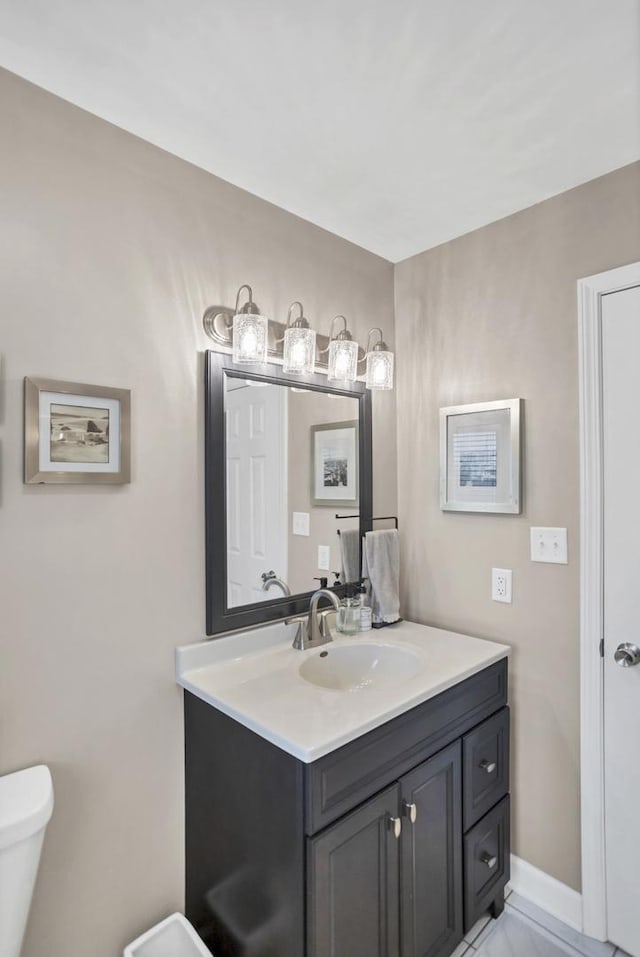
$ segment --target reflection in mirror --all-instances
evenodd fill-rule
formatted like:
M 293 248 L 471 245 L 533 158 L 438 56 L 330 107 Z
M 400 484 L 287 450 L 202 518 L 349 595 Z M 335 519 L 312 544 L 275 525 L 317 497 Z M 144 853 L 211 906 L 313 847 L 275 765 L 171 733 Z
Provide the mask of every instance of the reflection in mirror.
M 358 522 L 337 522 L 335 514 L 358 516 L 358 467 L 358 399 L 312 390 L 240 378 L 224 373 L 225 453 L 226 461 L 227 603 L 229 608 L 253 604 L 313 591 L 324 576 L 332 583 L 342 567 L 338 529 L 350 525 L 358 542 Z

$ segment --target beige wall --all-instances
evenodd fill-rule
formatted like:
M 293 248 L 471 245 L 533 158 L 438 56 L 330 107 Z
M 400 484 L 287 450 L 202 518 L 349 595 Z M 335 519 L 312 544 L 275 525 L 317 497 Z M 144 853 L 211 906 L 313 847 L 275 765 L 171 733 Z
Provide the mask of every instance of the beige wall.
M 398 490 L 402 539 L 402 577 L 403 615 L 416 620 L 511 643 L 511 699 L 513 706 L 513 852 L 573 887 L 580 888 L 579 799 L 579 538 L 577 328 L 576 279 L 640 259 L 640 164 L 635 164 L 401 263 L 395 269 L 398 384 Z M 520 517 L 443 513 L 439 507 L 438 407 L 517 396 L 525 400 L 524 512 Z M 528 557 L 530 525 L 567 526 L 569 539 L 569 566 L 532 564 Z M 513 605 L 497 604 L 490 600 L 491 566 L 513 568 Z
M 370 326 L 381 324 L 392 335 L 393 286 L 391 265 L 120 131 L 5 72 L 0 72 L 0 263 L 0 347 L 4 360 L 0 425 L 2 459 L 0 515 L 1 702 L 0 773 L 43 761 L 52 766 L 57 803 L 47 839 L 23 957 L 115 956 L 133 936 L 183 902 L 183 761 L 181 695 L 172 678 L 174 647 L 204 635 L 203 448 L 200 352 L 208 343 L 201 329 L 201 314 L 210 303 L 232 304 L 240 282 L 252 282 L 257 302 L 274 317 L 284 318 L 290 301 L 300 298 L 308 315 L 324 330 L 334 313 L 345 312 L 361 340 Z M 22 382 L 25 374 L 132 388 L 132 484 L 121 488 L 29 487 L 22 484 Z M 376 435 L 383 429 L 385 454 L 375 472 L 379 507 L 395 508 L 394 398 L 376 397 Z

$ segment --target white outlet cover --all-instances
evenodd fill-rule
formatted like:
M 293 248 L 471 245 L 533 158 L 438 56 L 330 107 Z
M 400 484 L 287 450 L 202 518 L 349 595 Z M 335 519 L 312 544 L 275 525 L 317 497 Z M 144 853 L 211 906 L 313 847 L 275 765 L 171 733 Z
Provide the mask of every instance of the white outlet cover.
M 530 527 L 530 540 L 531 562 L 550 563 L 568 564 L 567 528 L 554 527 Z
M 309 513 L 303 512 L 292 512 L 292 529 L 293 535 L 306 536 L 310 536 L 310 517 Z
M 512 570 L 508 569 L 492 568 L 492 600 L 503 603 L 512 603 Z
M 326 545 L 318 545 L 318 570 L 324 570 L 328 571 L 330 568 L 330 546 Z

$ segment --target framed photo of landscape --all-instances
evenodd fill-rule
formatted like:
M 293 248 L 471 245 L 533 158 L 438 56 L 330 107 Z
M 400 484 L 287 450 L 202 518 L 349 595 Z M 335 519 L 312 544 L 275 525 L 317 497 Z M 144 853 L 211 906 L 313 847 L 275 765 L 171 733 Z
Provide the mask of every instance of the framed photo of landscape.
M 322 424 L 311 426 L 311 506 L 344 507 L 358 507 L 359 476 L 358 471 L 358 422 L 355 420 L 336 423 Z
M 521 493 L 521 426 L 522 400 L 517 398 L 440 409 L 440 509 L 455 511 L 519 514 L 522 510 Z
M 28 484 L 122 484 L 130 482 L 130 391 L 47 379 L 26 377 L 25 382 L 25 424 L 24 481 Z

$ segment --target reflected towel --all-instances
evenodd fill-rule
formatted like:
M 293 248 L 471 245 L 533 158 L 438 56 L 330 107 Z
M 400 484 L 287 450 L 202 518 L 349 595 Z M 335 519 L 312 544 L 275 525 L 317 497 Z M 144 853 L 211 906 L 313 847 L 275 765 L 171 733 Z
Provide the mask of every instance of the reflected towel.
M 394 529 L 369 531 L 365 536 L 363 554 L 363 575 L 370 580 L 370 601 L 373 623 L 393 623 L 399 619 L 399 544 L 398 531 Z
M 360 578 L 360 542 L 358 529 L 351 530 L 341 530 L 339 536 L 342 565 L 342 583 L 358 582 Z

